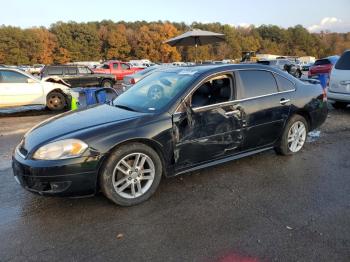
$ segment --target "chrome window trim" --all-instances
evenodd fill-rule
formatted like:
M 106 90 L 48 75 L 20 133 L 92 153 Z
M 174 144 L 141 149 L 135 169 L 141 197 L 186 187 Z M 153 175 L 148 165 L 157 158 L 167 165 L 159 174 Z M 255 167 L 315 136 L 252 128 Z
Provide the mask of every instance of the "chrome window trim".
M 255 99 L 274 95 L 279 94 L 294 92 L 296 91 L 296 88 L 292 90 L 280 91 L 273 93 L 258 96 L 240 99 L 229 101 L 219 103 L 195 108 L 193 108 L 193 111 L 196 112 L 204 111 L 207 109 L 215 108 L 217 107 L 224 106 Z M 193 94 L 195 90 L 209 78 L 213 77 L 216 75 L 231 73 L 231 74 L 237 71 L 248 71 L 246 70 L 255 71 L 265 71 L 269 72 L 273 74 L 277 74 L 291 82 L 294 86 L 294 88 L 297 84 L 293 82 L 284 76 L 277 72 L 271 71 L 273 70 L 254 68 L 245 69 L 238 69 L 230 70 L 219 72 L 213 73 L 215 74 L 210 75 L 202 80 L 187 94 L 183 100 L 184 102 L 188 97 L 188 96 Z M 175 116 L 175 114 L 184 113 L 178 110 L 182 103 L 180 103 L 177 107 L 174 113 Z M 278 88 L 278 84 L 275 78 L 277 88 Z

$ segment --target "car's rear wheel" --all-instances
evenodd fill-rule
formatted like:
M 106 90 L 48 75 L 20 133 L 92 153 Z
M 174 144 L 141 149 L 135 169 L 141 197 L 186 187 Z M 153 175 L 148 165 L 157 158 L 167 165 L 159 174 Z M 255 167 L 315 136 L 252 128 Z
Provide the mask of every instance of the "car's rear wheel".
M 275 147 L 276 152 L 283 155 L 289 155 L 294 154 L 300 151 L 303 147 L 305 143 L 307 137 L 308 131 L 308 126 L 307 122 L 303 116 L 299 115 L 295 115 L 291 117 L 286 126 L 280 139 L 278 146 Z
M 105 196 L 115 203 L 122 206 L 130 206 L 138 204 L 150 198 L 157 189 L 161 179 L 162 173 L 162 163 L 158 154 L 151 148 L 141 143 L 131 143 L 118 147 L 111 155 L 104 166 L 100 175 L 100 187 Z
M 340 102 L 338 101 L 333 103 L 332 102 L 332 106 L 336 109 L 343 109 L 347 107 L 348 103 L 344 102 Z
M 107 88 L 112 88 L 113 87 L 113 83 L 109 80 L 103 80 L 101 84 L 102 87 Z
M 59 92 L 52 92 L 47 95 L 47 106 L 50 110 L 55 111 L 59 111 L 63 110 L 66 106 L 67 101 L 66 100 L 65 96 L 61 93 Z

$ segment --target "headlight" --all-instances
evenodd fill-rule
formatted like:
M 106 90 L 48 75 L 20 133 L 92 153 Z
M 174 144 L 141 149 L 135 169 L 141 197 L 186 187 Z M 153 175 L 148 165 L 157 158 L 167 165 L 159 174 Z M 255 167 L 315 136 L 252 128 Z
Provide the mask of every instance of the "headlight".
M 87 144 L 80 140 L 76 139 L 68 139 L 64 140 L 58 141 L 51 143 L 50 143 L 41 147 L 34 153 L 33 158 L 33 159 L 48 160 L 54 160 L 72 158 L 82 155 L 88 146 Z

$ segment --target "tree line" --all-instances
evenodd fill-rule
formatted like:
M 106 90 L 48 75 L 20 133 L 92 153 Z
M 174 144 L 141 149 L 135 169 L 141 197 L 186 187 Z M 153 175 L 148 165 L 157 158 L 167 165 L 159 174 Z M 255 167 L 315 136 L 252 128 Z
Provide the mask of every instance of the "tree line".
M 262 53 L 296 56 L 310 55 L 317 57 L 324 57 L 329 55 L 340 54 L 346 49 L 350 48 L 350 33 L 332 33 L 328 32 L 312 33 L 300 25 L 287 28 L 282 28 L 275 25 L 262 25 L 258 27 L 235 27 L 230 25 L 217 23 L 199 23 L 195 22 L 190 25 L 183 23 L 174 23 L 166 21 L 150 22 L 141 21 L 131 22 L 115 22 L 108 20 L 99 22 L 78 23 L 74 22 L 57 22 L 48 28 L 38 27 L 23 29 L 11 26 L 0 26 L 0 64 L 9 64 L 13 65 L 42 63 L 43 64 L 64 63 L 78 61 L 93 61 L 113 59 L 125 60 L 136 59 L 149 59 L 155 62 L 194 61 L 195 54 L 194 47 L 172 47 L 162 42 L 193 28 L 226 34 L 226 42 L 211 45 L 199 46 L 197 54 L 197 58 L 201 60 L 216 60 L 241 58 L 241 51 L 255 51 Z

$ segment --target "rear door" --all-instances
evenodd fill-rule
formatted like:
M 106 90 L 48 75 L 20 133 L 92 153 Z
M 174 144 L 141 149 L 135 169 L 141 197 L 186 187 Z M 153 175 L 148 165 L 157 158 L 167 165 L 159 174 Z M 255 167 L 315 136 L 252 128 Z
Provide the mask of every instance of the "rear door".
M 239 98 L 240 102 L 238 106 L 242 113 L 245 140 L 244 138 L 243 149 L 246 150 L 272 145 L 279 137 L 289 116 L 290 107 L 292 96 L 294 90 L 294 84 L 286 78 L 278 74 L 275 74 L 269 71 L 251 69 L 253 70 L 240 70 L 236 72 L 237 84 L 239 91 Z M 281 87 L 278 87 L 276 77 L 280 83 Z
M 329 88 L 331 92 L 342 93 L 350 94 L 350 51 L 346 51 L 337 62 L 331 73 L 330 82 L 330 86 Z
M 26 75 L 16 71 L 8 70 L 0 70 L 0 107 L 30 105 L 44 104 L 43 90 L 40 81 L 34 78 L 29 77 Z

